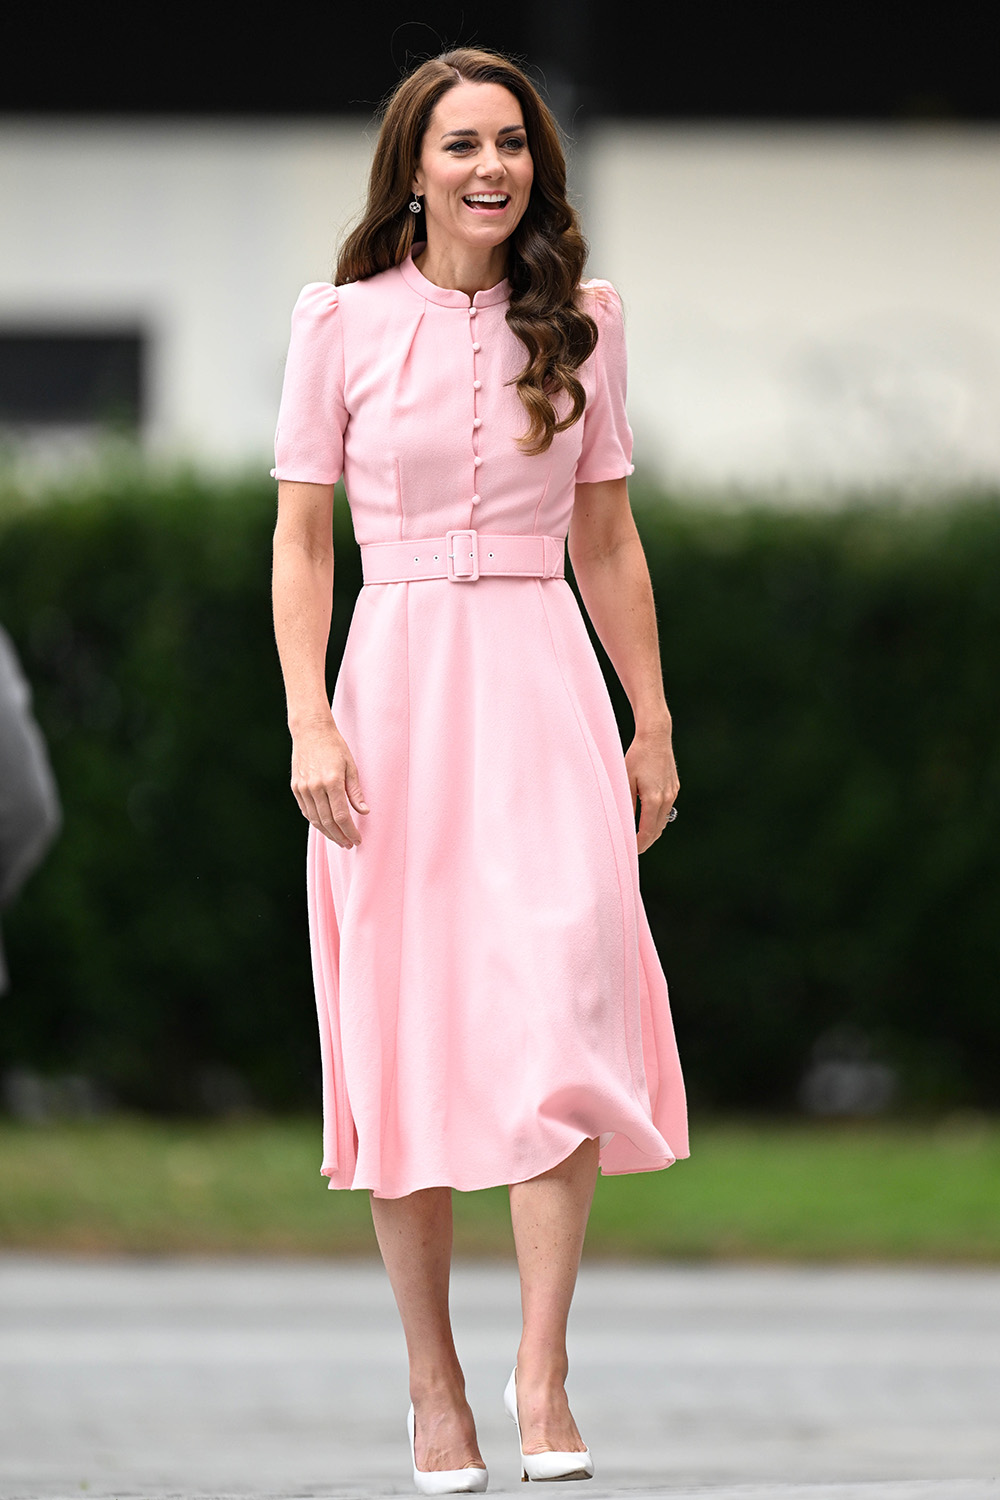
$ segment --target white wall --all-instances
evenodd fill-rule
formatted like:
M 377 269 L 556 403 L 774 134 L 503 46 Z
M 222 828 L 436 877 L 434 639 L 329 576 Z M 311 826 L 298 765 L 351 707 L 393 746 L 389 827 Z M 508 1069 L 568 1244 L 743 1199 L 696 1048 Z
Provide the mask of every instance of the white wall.
M 1000 481 L 1000 130 L 968 128 L 750 129 L 609 124 L 593 127 L 582 172 L 585 225 L 592 244 L 591 273 L 614 279 L 627 303 L 631 363 L 630 402 L 640 467 L 685 487 L 789 485 L 797 490 L 898 481 L 933 487 L 967 479 Z M 302 282 L 330 276 L 336 240 L 360 207 L 372 138 L 360 123 L 8 122 L 0 124 L 0 326 L 142 323 L 153 332 L 152 449 L 216 464 L 268 462 L 291 304 Z
M 337 236 L 360 205 L 370 151 L 358 125 L 152 123 L 92 124 L 73 121 L 0 125 L 0 325 L 31 322 L 43 327 L 135 321 L 153 330 L 150 443 L 155 449 L 225 464 L 266 457 L 272 437 L 291 307 L 304 281 L 330 278 Z
M 629 314 L 631 405 L 641 455 L 667 480 L 699 486 L 791 484 L 795 488 L 904 482 L 917 487 L 1000 478 L 1000 131 L 955 128 L 833 129 L 633 128 L 617 125 L 598 131 L 589 165 L 589 227 L 594 267 L 617 281 Z

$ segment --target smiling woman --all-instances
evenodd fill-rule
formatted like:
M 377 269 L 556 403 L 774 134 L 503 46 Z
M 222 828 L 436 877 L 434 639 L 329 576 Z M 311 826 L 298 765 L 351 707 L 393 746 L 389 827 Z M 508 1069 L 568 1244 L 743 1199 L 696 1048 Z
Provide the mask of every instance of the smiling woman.
M 555 434 L 581 419 L 584 393 L 575 372 L 594 351 L 597 333 L 594 316 L 579 293 L 588 249 L 566 195 L 565 160 L 555 119 L 522 71 L 493 53 L 462 49 L 424 63 L 399 85 L 384 118 L 371 170 L 367 205 L 360 224 L 347 238 L 338 257 L 336 284 L 359 281 L 403 263 L 411 254 L 422 273 L 435 284 L 471 293 L 494 286 L 505 275 L 509 303 L 505 319 L 528 357 L 514 378 L 529 424 L 518 440 L 525 452 L 545 452 Z M 477 194 L 510 199 L 502 211 L 471 208 L 464 199 Z M 560 394 L 566 399 L 562 414 L 555 409 Z
M 499 281 L 506 269 L 505 241 L 513 233 L 527 208 L 534 172 L 524 122 L 507 123 L 517 102 L 502 85 L 463 82 L 445 94 L 437 106 L 425 136 L 413 192 L 422 196 L 427 223 L 433 223 L 432 243 L 417 262 L 430 280 L 468 290 L 461 278 L 474 270 L 481 270 L 483 250 L 489 252 L 490 273 Z M 457 123 L 470 115 L 482 123 L 475 125 Z
M 594 1466 L 566 1401 L 566 1325 L 597 1173 L 659 1171 L 688 1153 L 684 1096 L 665 983 L 639 893 L 637 856 L 663 832 L 678 790 L 648 571 L 629 506 L 626 478 L 632 472 L 621 302 L 608 282 L 582 280 L 586 245 L 566 196 L 564 161 L 554 120 L 525 74 L 498 55 L 462 49 L 421 65 L 395 91 L 379 134 L 364 217 L 342 249 L 335 284 L 306 286 L 295 310 L 276 441 L 275 628 L 287 690 L 294 794 L 309 824 L 309 915 L 324 1072 L 324 1173 L 331 1187 L 365 1189 L 407 1337 L 413 1406 L 408 1417 L 415 1485 L 427 1494 L 487 1487 L 447 1311 L 453 1193 L 507 1184 L 522 1287 L 524 1331 L 503 1401 L 517 1425 L 523 1478 L 586 1479 Z M 333 575 L 331 524 L 334 483 L 344 474 L 365 574 L 330 708 L 324 675 Z M 567 538 L 581 594 L 634 707 L 637 734 L 624 757 L 610 699 L 563 563 Z

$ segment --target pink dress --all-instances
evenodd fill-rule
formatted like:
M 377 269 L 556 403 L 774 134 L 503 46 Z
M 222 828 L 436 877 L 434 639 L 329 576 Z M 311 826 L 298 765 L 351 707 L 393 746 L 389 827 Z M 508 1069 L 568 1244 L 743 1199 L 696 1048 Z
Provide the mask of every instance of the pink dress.
M 523 1180 L 555 1166 L 588 1137 L 599 1136 L 605 1174 L 657 1170 L 688 1154 L 684 1092 L 664 979 L 641 900 L 633 808 L 620 738 L 605 684 L 574 594 L 565 579 L 501 576 L 460 583 L 434 578 L 364 586 L 358 597 L 333 698 L 333 715 L 356 760 L 370 813 L 356 816 L 363 843 L 346 851 L 309 829 L 308 904 L 323 1067 L 324 1173 L 331 1188 L 363 1188 L 387 1198 L 441 1184 L 468 1191 Z M 451 529 L 566 536 L 576 484 L 631 474 L 631 435 L 624 408 L 626 362 L 621 304 L 609 282 L 586 282 L 600 337 L 580 375 L 588 397 L 585 415 L 539 456 L 527 457 L 514 445 L 527 419 L 511 381 L 524 363 L 524 348 L 506 324 L 508 282 L 469 296 L 428 282 L 410 259 L 361 283 L 306 285 L 295 306 L 276 440 L 276 478 L 330 484 L 344 476 L 358 543 L 439 536 Z

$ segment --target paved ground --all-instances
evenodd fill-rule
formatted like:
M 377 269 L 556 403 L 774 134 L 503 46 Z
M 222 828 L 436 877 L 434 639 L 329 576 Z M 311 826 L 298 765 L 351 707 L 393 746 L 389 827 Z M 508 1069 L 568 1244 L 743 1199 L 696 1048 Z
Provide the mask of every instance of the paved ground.
M 571 1332 L 570 1394 L 598 1473 L 574 1495 L 723 1500 L 1000 1500 L 1000 1272 L 593 1266 L 581 1273 Z M 90 1261 L 0 1256 L 0 1496 L 368 1496 L 412 1493 L 405 1433 L 406 1369 L 394 1305 L 381 1266 L 373 1263 L 131 1260 Z M 459 1266 L 454 1277 L 454 1321 L 494 1495 L 520 1495 L 515 1434 L 500 1402 L 518 1338 L 518 1296 L 513 1266 Z

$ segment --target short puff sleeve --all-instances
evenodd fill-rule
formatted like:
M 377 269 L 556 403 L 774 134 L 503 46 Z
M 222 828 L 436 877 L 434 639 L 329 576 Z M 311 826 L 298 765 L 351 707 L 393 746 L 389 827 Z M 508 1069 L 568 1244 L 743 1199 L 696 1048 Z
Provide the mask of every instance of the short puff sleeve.
M 278 479 L 324 484 L 335 484 L 343 472 L 343 439 L 348 417 L 344 402 L 344 362 L 343 333 L 337 289 L 328 283 L 310 283 L 303 288 L 294 307 L 275 440 L 275 467 L 270 473 Z
M 632 462 L 633 436 L 626 414 L 627 360 L 622 303 L 611 282 L 595 279 L 581 284 L 590 295 L 583 304 L 598 325 L 598 344 L 590 357 L 595 374 L 593 392 L 588 397 L 584 413 L 582 445 L 575 476 L 579 483 L 599 482 L 628 476 L 635 471 Z

